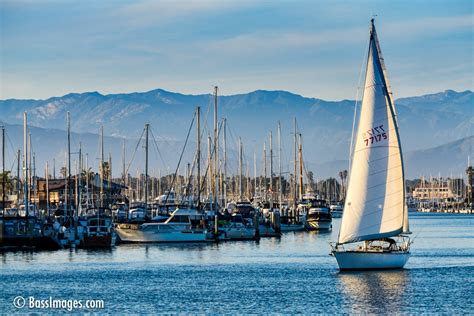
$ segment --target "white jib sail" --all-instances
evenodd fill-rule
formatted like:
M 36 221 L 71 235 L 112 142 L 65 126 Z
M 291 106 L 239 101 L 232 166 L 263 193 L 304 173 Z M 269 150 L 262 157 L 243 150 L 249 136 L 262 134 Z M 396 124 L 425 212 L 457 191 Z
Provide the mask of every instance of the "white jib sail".
M 384 71 L 385 67 L 381 57 L 375 29 L 372 25 L 366 73 L 365 88 L 363 96 L 358 127 L 356 135 L 348 188 L 339 238 L 339 243 L 347 243 L 393 236 L 397 235 L 402 232 L 404 221 L 405 191 L 403 164 L 395 112 Z

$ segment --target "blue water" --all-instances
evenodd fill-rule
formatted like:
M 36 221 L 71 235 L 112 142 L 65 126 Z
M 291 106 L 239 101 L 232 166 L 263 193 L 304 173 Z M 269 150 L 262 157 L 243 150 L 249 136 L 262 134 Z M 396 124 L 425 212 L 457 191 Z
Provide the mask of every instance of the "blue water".
M 415 239 L 410 260 L 403 271 L 340 273 L 334 258 L 329 256 L 330 248 L 327 242 L 336 240 L 341 219 L 334 219 L 334 231 L 329 233 L 287 233 L 280 239 L 263 239 L 258 242 L 231 242 L 216 244 L 176 245 L 121 245 L 107 251 L 67 250 L 52 252 L 12 252 L 0 254 L 1 272 L 0 311 L 5 313 L 20 312 L 62 312 L 66 310 L 15 308 L 12 303 L 17 295 L 42 299 L 104 299 L 106 309 L 90 310 L 94 312 L 169 313 L 305 313 L 434 313 L 472 313 L 474 309 L 474 215 L 410 214 L 412 231 Z M 80 313 L 87 310 L 73 310 Z

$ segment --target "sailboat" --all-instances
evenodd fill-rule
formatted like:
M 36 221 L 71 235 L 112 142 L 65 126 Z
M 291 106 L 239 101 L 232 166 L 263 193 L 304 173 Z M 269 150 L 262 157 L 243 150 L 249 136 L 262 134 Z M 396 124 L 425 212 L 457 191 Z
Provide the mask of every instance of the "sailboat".
M 372 18 L 370 29 L 370 41 L 366 69 L 365 86 L 351 161 L 349 182 L 340 231 L 337 243 L 333 243 L 331 255 L 335 257 L 341 270 L 395 269 L 404 267 L 410 255 L 410 244 L 407 207 L 405 201 L 405 182 L 403 160 L 398 124 L 391 91 L 373 20 Z M 346 249 L 350 244 L 353 249 Z

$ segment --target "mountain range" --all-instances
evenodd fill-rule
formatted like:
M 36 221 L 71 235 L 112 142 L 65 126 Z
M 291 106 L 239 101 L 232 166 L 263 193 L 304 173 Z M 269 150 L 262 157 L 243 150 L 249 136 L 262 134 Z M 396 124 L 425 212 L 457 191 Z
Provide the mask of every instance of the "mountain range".
M 104 142 L 106 154 L 111 153 L 114 160 L 114 171 L 119 174 L 122 142 L 126 140 L 126 164 L 134 156 L 129 172 L 133 173 L 143 165 L 143 150 L 137 144 L 145 123 L 150 123 L 152 132 L 150 162 L 152 170 L 166 172 L 174 170 L 189 130 L 196 106 L 201 106 L 203 135 L 212 134 L 213 104 L 214 100 L 212 94 L 188 95 L 158 89 L 147 92 L 103 95 L 97 92 L 73 93 L 44 100 L 0 100 L 0 115 L 9 137 L 9 163 L 13 166 L 14 152 L 22 146 L 22 132 L 23 112 L 27 111 L 32 137 L 33 150 L 36 154 L 37 164 L 42 167 L 46 161 L 54 159 L 63 165 L 66 146 L 66 112 L 70 112 L 74 153 L 78 150 L 79 142 L 83 143 L 83 152 L 89 153 L 90 166 L 96 164 L 100 153 L 98 132 L 102 125 L 107 136 Z M 347 168 L 347 159 L 349 150 L 355 102 L 351 100 L 331 101 L 305 97 L 285 91 L 268 91 L 258 90 L 250 93 L 218 97 L 218 119 L 227 118 L 227 138 L 230 170 L 236 172 L 238 136 L 243 138 L 245 161 L 252 175 L 254 155 L 256 151 L 258 169 L 261 170 L 263 145 L 265 141 L 269 161 L 269 131 L 273 133 L 274 170 L 277 170 L 277 122 L 281 122 L 282 161 L 284 172 L 291 170 L 293 142 L 293 118 L 296 118 L 298 131 L 302 133 L 305 165 L 319 177 L 335 176 L 339 170 Z M 458 174 L 465 169 L 467 158 L 473 151 L 474 104 L 472 91 L 458 92 L 451 90 L 438 93 L 395 100 L 406 164 L 407 177 L 440 173 L 444 175 Z M 195 144 L 193 130 L 183 157 L 184 162 L 192 162 Z M 207 146 L 205 136 L 202 143 Z

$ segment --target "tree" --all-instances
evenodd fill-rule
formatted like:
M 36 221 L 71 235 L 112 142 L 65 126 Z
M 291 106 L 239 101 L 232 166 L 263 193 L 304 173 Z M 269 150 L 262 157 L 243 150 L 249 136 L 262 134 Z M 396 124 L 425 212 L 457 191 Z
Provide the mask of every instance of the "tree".
M 12 190 L 12 180 L 10 176 L 11 171 L 6 171 L 1 173 L 0 174 L 0 200 L 2 199 L 3 195 L 3 181 L 5 181 L 5 194 L 6 194 Z

